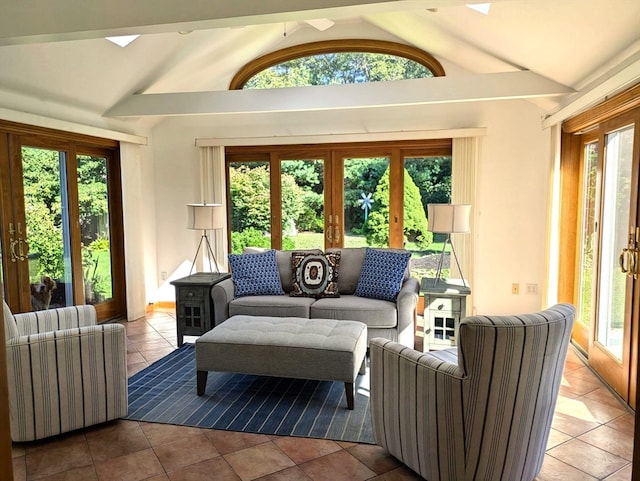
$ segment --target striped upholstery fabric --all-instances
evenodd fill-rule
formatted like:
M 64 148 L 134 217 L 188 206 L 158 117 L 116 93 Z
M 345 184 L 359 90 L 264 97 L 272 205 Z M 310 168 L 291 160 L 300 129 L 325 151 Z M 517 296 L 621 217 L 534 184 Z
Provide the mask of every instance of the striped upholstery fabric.
M 539 473 L 543 460 L 563 370 L 575 313 L 572 305 L 560 304 L 541 312 L 514 316 L 474 316 L 461 321 L 457 349 L 422 353 L 385 339 L 373 339 L 370 344 L 371 362 L 371 412 L 374 435 L 377 443 L 429 481 L 531 481 Z
M 8 336 L 6 349 L 9 381 L 11 431 L 12 441 L 29 441 L 43 438 L 126 416 L 128 411 L 125 332 L 124 326 L 117 324 L 96 325 L 96 316 L 94 306 L 78 306 L 13 315 L 4 304 L 5 324 L 12 323 L 14 327 L 6 328 L 6 332 L 15 332 L 18 336 Z

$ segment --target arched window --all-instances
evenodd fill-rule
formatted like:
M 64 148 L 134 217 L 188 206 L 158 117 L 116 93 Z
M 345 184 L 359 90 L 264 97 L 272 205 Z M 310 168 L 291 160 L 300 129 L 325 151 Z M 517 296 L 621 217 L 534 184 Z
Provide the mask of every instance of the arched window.
M 347 40 L 336 40 L 308 43 L 287 48 L 267 54 L 248 63 L 233 77 L 229 89 L 237 89 L 276 88 L 370 82 L 434 77 L 445 75 L 443 67 L 433 56 L 417 48 L 398 43 L 383 41 L 351 39 Z

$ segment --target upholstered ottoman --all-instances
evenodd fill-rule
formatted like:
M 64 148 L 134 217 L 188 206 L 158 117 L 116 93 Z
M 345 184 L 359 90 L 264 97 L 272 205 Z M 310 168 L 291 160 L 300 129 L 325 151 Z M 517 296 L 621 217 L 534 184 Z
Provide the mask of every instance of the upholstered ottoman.
M 224 371 L 259 375 L 344 382 L 348 409 L 354 409 L 354 383 L 359 372 L 364 374 L 367 343 L 367 329 L 364 323 L 353 321 L 322 319 L 310 319 L 290 317 L 267 317 L 238 315 L 230 318 L 196 340 L 197 395 L 204 395 L 208 371 Z

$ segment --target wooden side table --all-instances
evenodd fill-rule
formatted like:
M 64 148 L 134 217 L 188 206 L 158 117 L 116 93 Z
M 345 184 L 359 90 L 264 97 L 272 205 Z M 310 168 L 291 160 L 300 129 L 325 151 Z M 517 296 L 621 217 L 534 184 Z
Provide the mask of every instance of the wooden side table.
M 464 285 L 461 279 L 440 279 L 436 282 L 434 278 L 422 278 L 421 283 L 421 291 L 424 295 L 424 332 L 423 351 L 447 348 L 455 346 L 457 337 L 460 320 L 466 316 L 466 297 L 472 293 L 470 287 Z
M 206 273 L 202 272 L 172 281 L 171 284 L 175 286 L 176 292 L 177 341 L 179 348 L 183 343 L 183 336 L 188 335 L 199 336 L 212 329 L 213 303 L 211 296 L 211 290 L 212 286 L 223 280 L 231 277 L 231 273 Z

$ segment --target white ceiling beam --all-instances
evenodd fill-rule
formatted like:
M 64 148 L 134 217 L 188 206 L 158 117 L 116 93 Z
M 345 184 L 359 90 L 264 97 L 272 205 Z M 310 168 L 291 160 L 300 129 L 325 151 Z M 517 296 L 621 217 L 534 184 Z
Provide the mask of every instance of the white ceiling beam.
M 528 71 L 482 74 L 471 74 L 458 76 L 373 83 L 272 89 L 150 94 L 135 94 L 125 99 L 103 115 L 107 117 L 173 116 L 201 114 L 245 114 L 273 112 L 315 111 L 375 107 L 419 105 L 477 101 L 546 97 L 574 93 L 573 89 Z
M 22 0 L 11 2 L 3 2 L 0 18 L 0 45 L 96 38 L 121 35 L 159 33 L 251 25 L 323 18 L 346 18 L 367 13 L 437 8 L 473 3 L 477 0 L 259 0 L 245 0 L 206 2 L 199 0 L 109 0 Z

